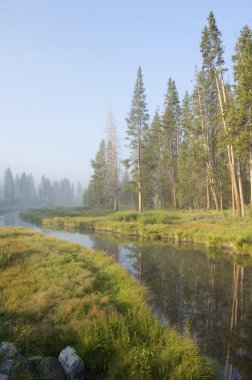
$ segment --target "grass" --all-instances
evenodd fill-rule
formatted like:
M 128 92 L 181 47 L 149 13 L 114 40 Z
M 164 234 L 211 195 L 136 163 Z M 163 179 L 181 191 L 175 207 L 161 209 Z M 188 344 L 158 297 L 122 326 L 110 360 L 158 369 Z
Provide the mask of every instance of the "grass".
M 233 217 L 230 210 L 223 213 L 212 211 L 196 211 L 180 210 L 176 211 L 172 210 L 157 210 L 147 211 L 140 214 L 135 211 L 123 211 L 99 216 L 96 211 L 96 214 L 77 215 L 73 217 L 69 216 L 55 216 L 54 212 L 50 210 L 50 217 L 45 213 L 34 210 L 26 216 L 31 219 L 38 218 L 43 225 L 48 227 L 69 228 L 87 228 L 97 231 L 101 231 L 124 235 L 155 239 L 170 239 L 179 242 L 190 242 L 203 244 L 208 247 L 221 249 L 225 248 L 239 254 L 252 254 L 252 211 L 248 209 L 247 217 L 242 219 Z
M 20 228 L 0 227 L 0 341 L 6 340 L 14 343 L 21 347 L 24 354 L 57 355 L 66 345 L 72 345 L 84 359 L 87 369 L 87 379 L 105 378 L 110 379 L 163 379 L 183 380 L 212 379 L 216 378 L 216 366 L 211 360 L 200 355 L 196 346 L 189 338 L 163 326 L 159 322 L 152 314 L 146 303 L 148 291 L 110 258 L 103 253 L 89 250 L 78 245 L 42 236 L 38 233 Z

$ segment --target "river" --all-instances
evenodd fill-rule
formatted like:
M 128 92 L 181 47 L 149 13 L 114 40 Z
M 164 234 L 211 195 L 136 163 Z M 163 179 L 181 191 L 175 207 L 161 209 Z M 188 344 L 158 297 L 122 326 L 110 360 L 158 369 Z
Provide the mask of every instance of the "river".
M 252 266 L 249 260 L 237 260 L 230 254 L 211 251 L 191 245 L 183 245 L 178 247 L 166 242 L 158 241 L 144 241 L 120 238 L 110 235 L 101 235 L 88 232 L 74 232 L 46 230 L 21 219 L 17 212 L 13 212 L 0 215 L 0 225 L 19 226 L 34 229 L 46 235 L 74 242 L 96 250 L 103 250 L 136 277 L 150 289 L 151 295 L 150 303 L 153 311 L 164 324 L 171 326 L 184 333 L 189 333 L 199 346 L 201 352 L 216 358 L 222 367 L 223 379 L 234 380 L 247 380 L 252 379 Z

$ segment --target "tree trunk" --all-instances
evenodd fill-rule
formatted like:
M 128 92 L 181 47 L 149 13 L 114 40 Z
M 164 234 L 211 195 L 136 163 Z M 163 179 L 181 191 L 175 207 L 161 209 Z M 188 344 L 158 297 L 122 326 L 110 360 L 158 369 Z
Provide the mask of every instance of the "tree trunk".
M 242 185 L 241 174 L 240 165 L 240 161 L 241 160 L 237 159 L 237 172 L 239 188 L 240 195 L 241 209 L 241 216 L 243 217 L 245 216 L 244 203 L 243 189 Z
M 138 184 L 138 211 L 141 212 L 142 212 L 142 202 L 141 185 L 141 166 L 140 161 L 141 163 L 140 145 L 141 143 L 139 139 L 138 144 L 138 159 L 137 166 Z
M 209 185 L 214 199 L 216 210 L 218 210 L 218 205 L 217 196 L 213 186 L 214 182 L 213 175 L 213 166 L 212 159 L 210 151 L 209 136 L 209 125 L 207 116 L 206 111 L 206 107 L 204 107 L 204 116 L 203 113 L 203 107 L 200 90 L 198 86 L 198 95 L 200 111 L 201 123 L 202 129 L 204 134 L 205 142 L 204 146 L 206 154 L 207 166 L 207 176 L 208 180 L 207 185 L 207 196 L 210 197 L 208 185 Z M 208 202 L 206 203 L 209 204 L 208 210 L 210 207 L 210 198 Z
M 210 201 L 209 186 L 209 179 L 207 174 L 207 184 L 206 191 L 207 205 L 207 210 L 211 209 L 210 208 Z
M 233 146 L 229 144 L 227 144 L 228 160 L 229 164 L 230 174 L 231 183 L 233 194 L 232 198 L 232 202 L 234 202 L 233 207 L 235 210 L 238 216 L 241 216 L 241 209 L 240 200 L 237 183 L 235 172 L 235 159 L 234 155 Z M 218 94 L 219 101 L 221 112 L 223 127 L 226 133 L 227 133 L 229 129 L 227 125 L 224 110 L 224 105 L 226 102 L 225 86 L 224 83 L 222 76 L 221 77 L 222 90 L 223 96 L 223 100 L 222 98 L 219 80 L 217 71 L 218 70 L 214 69 L 214 72 L 216 83 Z

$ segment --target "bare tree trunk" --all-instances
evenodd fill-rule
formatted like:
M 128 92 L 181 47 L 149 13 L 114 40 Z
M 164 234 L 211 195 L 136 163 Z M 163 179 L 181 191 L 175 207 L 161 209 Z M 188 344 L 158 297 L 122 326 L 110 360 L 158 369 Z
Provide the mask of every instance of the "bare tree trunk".
M 198 88 L 198 96 L 200 111 L 201 123 L 204 134 L 205 142 L 204 146 L 206 154 L 207 166 L 207 173 L 208 183 L 212 192 L 215 204 L 216 210 L 218 210 L 218 205 L 217 196 L 214 188 L 213 169 L 213 165 L 211 156 L 210 152 L 209 139 L 209 131 L 208 118 L 206 112 L 206 108 L 203 104 L 202 102 L 201 95 L 199 87 Z M 210 207 L 210 198 L 209 200 L 209 209 Z M 210 192 L 208 188 L 206 192 Z M 203 111 L 203 105 L 204 107 L 204 114 Z
M 238 291 L 240 272 L 240 267 L 238 266 L 234 263 L 234 275 L 233 294 L 232 307 L 231 312 L 230 333 L 234 333 L 237 323 L 238 300 Z M 225 379 L 228 379 L 228 373 L 229 371 L 230 375 L 229 379 L 232 380 L 233 366 L 231 363 L 229 366 L 230 349 L 230 345 L 228 345 L 225 374 Z
M 243 189 L 242 185 L 241 174 L 240 165 L 240 161 L 241 160 L 237 159 L 237 172 L 239 188 L 240 195 L 241 209 L 241 216 L 243 217 L 245 216 L 244 203 Z
M 206 190 L 207 204 L 207 210 L 211 209 L 210 208 L 210 201 L 209 186 L 209 179 L 207 175 L 207 185 Z
M 234 155 L 233 146 L 229 144 L 227 144 L 227 149 L 229 166 L 230 172 L 231 184 L 233 193 L 232 202 L 234 202 L 233 206 L 233 210 L 235 210 L 236 211 L 238 216 L 241 216 L 241 210 L 240 199 L 238 189 L 235 172 L 235 159 Z M 225 87 L 223 79 L 221 74 L 221 79 L 222 89 L 220 87 L 219 79 L 218 74 L 216 69 L 214 69 L 214 71 L 220 106 L 222 119 L 223 127 L 226 133 L 227 133 L 229 129 L 227 125 L 224 110 L 224 105 L 226 102 L 226 96 Z M 222 94 L 221 95 L 221 90 L 222 90 Z M 223 95 L 223 100 L 222 98 Z
M 173 208 L 175 209 L 177 208 L 176 193 L 176 188 L 174 174 L 174 170 L 172 166 L 171 170 L 172 174 L 171 173 L 172 181 L 172 187 L 173 203 Z
M 140 146 L 141 142 L 139 138 L 138 143 L 138 157 L 137 166 L 138 184 L 138 209 L 139 213 L 142 212 L 142 201 L 141 184 L 141 157 L 140 150 L 141 150 Z

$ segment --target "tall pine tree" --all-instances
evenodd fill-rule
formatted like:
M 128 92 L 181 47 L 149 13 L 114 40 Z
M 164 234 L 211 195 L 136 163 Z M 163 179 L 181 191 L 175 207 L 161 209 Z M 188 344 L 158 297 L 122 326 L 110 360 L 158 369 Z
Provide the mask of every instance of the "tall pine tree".
M 142 191 L 144 179 L 142 171 L 143 161 L 143 152 L 145 141 L 146 136 L 148 128 L 149 115 L 147 109 L 146 98 L 141 67 L 139 66 L 137 74 L 137 78 L 134 89 L 131 105 L 131 109 L 126 120 L 128 128 L 127 132 L 129 143 L 131 150 L 131 156 L 129 161 L 132 168 L 132 174 L 138 194 L 138 209 L 140 213 L 142 210 Z

